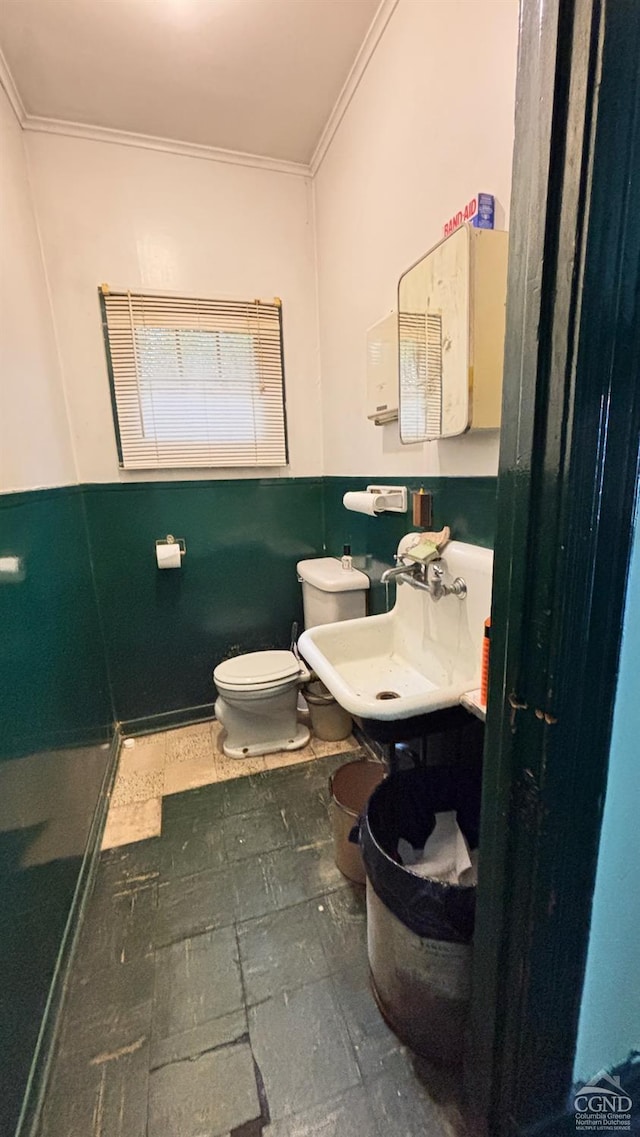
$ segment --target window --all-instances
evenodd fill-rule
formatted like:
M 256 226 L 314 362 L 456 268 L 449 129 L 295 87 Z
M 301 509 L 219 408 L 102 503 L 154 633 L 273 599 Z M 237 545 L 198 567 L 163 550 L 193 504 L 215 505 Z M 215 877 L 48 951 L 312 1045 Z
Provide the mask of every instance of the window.
M 287 464 L 287 454 L 280 302 L 203 300 L 168 296 L 113 292 L 103 285 L 100 292 L 120 465 L 127 469 L 198 467 L 277 466 Z

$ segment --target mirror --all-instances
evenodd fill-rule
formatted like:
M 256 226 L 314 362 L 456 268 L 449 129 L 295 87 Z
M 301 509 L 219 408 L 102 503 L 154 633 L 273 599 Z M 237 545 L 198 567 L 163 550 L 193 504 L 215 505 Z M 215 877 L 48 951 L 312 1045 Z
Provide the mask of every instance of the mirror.
M 399 420 L 401 442 L 409 444 L 464 434 L 469 428 L 496 429 L 500 424 L 506 293 L 508 234 L 502 231 L 479 229 L 465 223 L 401 276 L 398 288 L 398 337 L 400 392 Z

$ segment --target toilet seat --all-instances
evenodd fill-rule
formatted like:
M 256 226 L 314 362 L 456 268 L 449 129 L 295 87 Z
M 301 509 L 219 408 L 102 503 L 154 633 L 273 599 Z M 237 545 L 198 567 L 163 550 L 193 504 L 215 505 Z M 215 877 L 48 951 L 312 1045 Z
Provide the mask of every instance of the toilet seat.
M 225 660 L 216 667 L 213 674 L 215 684 L 219 689 L 238 692 L 265 691 L 302 678 L 305 672 L 302 664 L 291 651 L 281 650 L 272 650 L 249 653 Z

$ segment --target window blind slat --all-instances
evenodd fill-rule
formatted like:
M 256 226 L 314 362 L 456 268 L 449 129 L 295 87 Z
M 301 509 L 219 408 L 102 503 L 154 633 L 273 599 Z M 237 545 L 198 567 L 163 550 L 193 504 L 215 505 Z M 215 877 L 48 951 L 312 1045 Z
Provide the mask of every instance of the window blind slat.
M 281 466 L 287 463 L 280 306 L 256 301 L 239 302 L 142 295 L 128 292 L 110 292 L 103 296 L 107 345 L 123 468 L 229 467 L 238 466 Z

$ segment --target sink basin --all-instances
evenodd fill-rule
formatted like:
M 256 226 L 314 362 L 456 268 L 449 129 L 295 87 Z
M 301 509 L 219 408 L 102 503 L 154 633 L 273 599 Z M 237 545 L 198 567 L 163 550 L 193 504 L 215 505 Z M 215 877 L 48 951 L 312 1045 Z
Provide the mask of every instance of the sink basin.
M 395 607 L 385 614 L 319 626 L 305 630 L 298 642 L 301 654 L 341 705 L 349 712 L 363 718 L 391 721 L 428 713 L 457 705 L 464 693 L 479 686 L 484 621 L 490 613 L 493 555 L 491 550 L 459 542 L 451 542 L 443 552 L 442 561 L 447 581 L 461 576 L 467 584 L 467 596 L 447 595 L 435 600 L 430 594 L 405 583 L 397 586 Z

